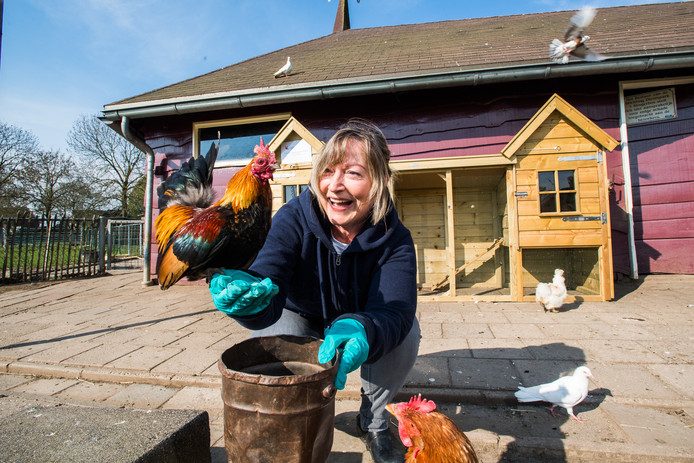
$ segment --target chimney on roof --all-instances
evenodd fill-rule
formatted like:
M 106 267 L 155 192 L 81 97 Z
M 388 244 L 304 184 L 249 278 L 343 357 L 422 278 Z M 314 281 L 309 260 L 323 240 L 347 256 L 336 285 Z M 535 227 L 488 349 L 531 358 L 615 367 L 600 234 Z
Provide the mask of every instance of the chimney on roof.
M 348 0 L 340 0 L 339 3 L 334 25 L 333 33 L 334 33 L 351 29 L 350 28 L 349 14 L 348 7 Z

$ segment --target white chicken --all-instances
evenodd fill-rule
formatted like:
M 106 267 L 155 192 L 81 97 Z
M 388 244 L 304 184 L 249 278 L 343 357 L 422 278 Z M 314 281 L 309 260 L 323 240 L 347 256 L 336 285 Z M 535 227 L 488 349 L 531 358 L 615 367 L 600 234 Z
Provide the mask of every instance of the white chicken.
M 561 269 L 555 269 L 554 277 L 551 283 L 544 283 L 542 282 L 537 285 L 535 293 L 537 302 L 542 306 L 545 311 L 556 312 L 563 304 L 568 294 L 566 288 L 564 275 L 564 271 Z

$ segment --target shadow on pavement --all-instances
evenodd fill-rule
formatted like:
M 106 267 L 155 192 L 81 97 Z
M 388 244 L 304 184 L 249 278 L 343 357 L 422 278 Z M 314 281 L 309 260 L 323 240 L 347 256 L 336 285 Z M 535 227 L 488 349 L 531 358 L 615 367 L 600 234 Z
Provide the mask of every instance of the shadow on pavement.
M 427 383 L 442 385 L 449 381 L 452 389 L 449 399 L 439 399 L 441 411 L 453 419 L 463 432 L 483 430 L 513 439 L 499 458 L 499 462 L 567 462 L 564 444 L 567 435 L 561 428 L 570 419 L 565 409 L 555 408 L 556 417 L 552 416 L 547 408 L 549 404 L 542 402 L 519 404 L 512 395 L 519 385 L 531 386 L 549 382 L 570 373 L 577 367 L 586 363 L 585 353 L 581 349 L 561 343 L 550 343 L 519 348 L 466 349 L 441 351 L 422 356 L 415 367 L 413 376 L 417 381 L 406 388 L 408 394 L 419 394 L 427 398 Z M 598 407 L 610 391 L 606 389 L 596 389 L 591 391 L 588 399 L 573 409 L 577 415 Z M 431 395 L 436 395 L 436 389 L 430 388 Z

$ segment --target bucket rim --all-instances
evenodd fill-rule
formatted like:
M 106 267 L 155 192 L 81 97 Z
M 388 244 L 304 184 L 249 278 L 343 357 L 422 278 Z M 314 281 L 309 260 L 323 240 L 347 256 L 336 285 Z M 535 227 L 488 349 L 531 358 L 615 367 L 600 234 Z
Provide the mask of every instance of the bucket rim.
M 324 381 L 329 378 L 333 382 L 337 371 L 338 365 L 339 353 L 336 349 L 336 353 L 329 363 L 311 363 L 314 365 L 322 367 L 322 370 L 314 373 L 299 375 L 273 376 L 256 373 L 248 373 L 232 369 L 227 367 L 223 360 L 224 355 L 230 350 L 247 343 L 257 343 L 270 338 L 280 339 L 283 342 L 288 342 L 300 340 L 311 343 L 319 342 L 322 343 L 322 339 L 310 336 L 278 335 L 258 337 L 251 338 L 236 344 L 223 352 L 218 361 L 218 367 L 224 378 L 231 380 L 252 384 L 271 386 L 284 386 L 320 382 Z

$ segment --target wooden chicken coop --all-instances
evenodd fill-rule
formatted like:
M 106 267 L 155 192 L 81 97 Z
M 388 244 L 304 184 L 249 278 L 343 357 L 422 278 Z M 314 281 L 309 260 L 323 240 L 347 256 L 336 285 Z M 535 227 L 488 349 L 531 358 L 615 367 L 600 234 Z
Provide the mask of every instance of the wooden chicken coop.
M 502 154 L 516 163 L 507 171 L 509 232 L 508 236 L 511 292 L 514 300 L 532 301 L 535 287 L 539 281 L 551 281 L 555 267 L 564 269 L 569 300 L 609 300 L 614 297 L 609 202 L 609 186 L 605 158 L 606 152 L 615 148 L 619 143 L 555 93 L 502 150 Z

